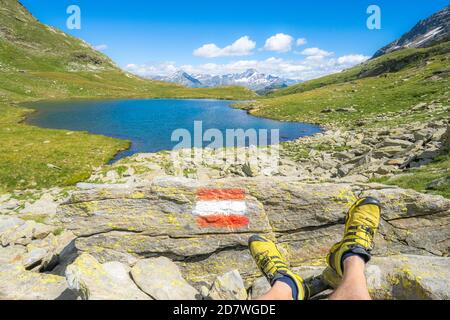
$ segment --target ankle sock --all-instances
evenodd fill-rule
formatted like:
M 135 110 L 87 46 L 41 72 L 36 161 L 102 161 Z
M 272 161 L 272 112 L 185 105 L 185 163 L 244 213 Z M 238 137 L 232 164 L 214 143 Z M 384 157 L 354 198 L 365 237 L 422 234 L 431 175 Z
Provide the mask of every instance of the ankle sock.
M 298 290 L 297 286 L 295 282 L 291 277 L 287 276 L 284 276 L 279 279 L 276 280 L 276 282 L 280 281 L 286 284 L 291 288 L 293 300 L 297 300 L 298 298 Z
M 353 256 L 357 256 L 361 258 L 363 261 L 367 262 L 366 259 L 366 257 L 364 255 L 352 252 L 348 252 L 344 254 L 343 255 L 341 261 L 341 270 L 344 271 L 344 261 L 348 258 Z

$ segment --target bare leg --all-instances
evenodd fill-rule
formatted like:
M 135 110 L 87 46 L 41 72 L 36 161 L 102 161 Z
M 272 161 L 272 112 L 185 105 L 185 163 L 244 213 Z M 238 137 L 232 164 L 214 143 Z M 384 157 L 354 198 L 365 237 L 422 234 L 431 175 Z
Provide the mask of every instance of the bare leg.
M 262 296 L 254 300 L 293 300 L 292 293 L 292 289 L 286 284 L 282 282 L 278 281 L 274 285 L 269 292 Z
M 364 272 L 365 268 L 365 263 L 361 257 L 355 256 L 351 256 L 344 261 L 344 273 L 342 283 L 330 297 L 330 300 L 371 300 L 371 298 L 368 291 L 366 279 Z

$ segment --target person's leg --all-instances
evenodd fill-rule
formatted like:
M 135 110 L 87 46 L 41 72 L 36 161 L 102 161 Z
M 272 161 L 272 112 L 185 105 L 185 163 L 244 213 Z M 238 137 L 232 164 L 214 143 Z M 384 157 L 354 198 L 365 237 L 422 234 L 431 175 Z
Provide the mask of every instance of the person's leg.
M 255 299 L 253 300 L 293 300 L 293 295 L 292 290 L 290 286 L 282 282 L 278 281 L 273 286 L 267 293 L 262 296 Z
M 272 288 L 268 293 L 257 299 L 258 300 L 303 300 L 309 298 L 309 289 L 304 285 L 304 281 L 301 277 L 290 270 L 287 262 L 282 255 L 275 244 L 267 238 L 256 235 L 249 238 L 249 246 L 250 252 L 255 261 L 256 264 L 269 282 Z
M 359 200 L 350 208 L 346 216 L 344 236 L 342 240 L 334 245 L 331 249 L 327 257 L 328 267 L 323 276 L 324 281 L 337 290 L 330 298 L 335 300 L 340 299 L 350 300 L 354 299 L 363 300 L 370 299 L 364 272 L 366 263 L 370 261 L 373 244 L 373 240 L 379 226 L 381 213 L 381 203 L 376 199 L 371 197 L 367 197 Z
M 361 257 L 357 256 L 350 256 L 349 258 L 345 259 L 343 263 L 344 267 L 344 272 L 341 284 L 339 286 L 330 297 L 330 300 L 371 300 L 371 298 L 367 287 L 367 283 L 364 271 L 365 269 L 365 261 Z

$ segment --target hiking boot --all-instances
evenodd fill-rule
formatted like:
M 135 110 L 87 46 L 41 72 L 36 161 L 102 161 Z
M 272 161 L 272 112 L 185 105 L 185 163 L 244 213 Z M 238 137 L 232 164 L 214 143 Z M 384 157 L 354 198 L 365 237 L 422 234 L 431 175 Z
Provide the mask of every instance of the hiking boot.
M 343 257 L 348 254 L 354 254 L 363 258 L 366 263 L 370 261 L 371 257 L 371 251 L 373 247 L 373 238 L 379 226 L 380 221 L 381 205 L 379 201 L 371 197 L 367 197 L 359 200 L 350 208 L 346 216 L 345 223 L 345 230 L 343 239 L 332 247 L 327 258 L 328 265 L 336 274 L 340 279 L 343 275 Z
M 297 295 L 296 300 L 304 300 L 309 298 L 309 291 L 302 278 L 291 271 L 288 266 L 287 262 L 279 251 L 276 245 L 271 241 L 261 236 L 256 235 L 249 238 L 249 247 L 251 254 L 260 270 L 265 276 L 272 286 L 279 280 L 284 277 L 288 277 L 293 280 L 297 287 Z

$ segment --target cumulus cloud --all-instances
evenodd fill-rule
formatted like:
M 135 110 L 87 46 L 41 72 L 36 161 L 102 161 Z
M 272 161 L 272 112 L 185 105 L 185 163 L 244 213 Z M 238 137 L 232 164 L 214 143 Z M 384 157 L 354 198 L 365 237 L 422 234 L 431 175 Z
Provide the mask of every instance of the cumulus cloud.
M 292 36 L 285 34 L 281 33 L 275 34 L 277 35 L 272 36 L 266 40 L 265 44 L 264 49 L 268 51 L 272 51 L 282 53 L 291 51 L 293 42 L 294 42 L 294 38 Z
M 100 51 L 102 51 L 108 49 L 108 45 L 104 44 L 102 44 L 94 46 L 94 49 Z
M 299 53 L 310 58 L 310 56 L 317 57 L 327 57 L 333 55 L 333 52 L 329 52 L 318 48 L 316 47 L 312 47 L 314 48 L 308 48 Z
M 299 38 L 298 40 L 297 38 L 296 44 L 297 46 L 301 46 L 307 44 L 307 42 L 306 38 Z
M 369 58 L 370 57 L 359 54 L 350 54 L 352 55 L 347 55 L 340 57 L 337 59 L 339 64 L 347 64 L 352 65 L 359 64 L 369 59 Z
M 290 60 L 274 57 L 262 60 L 238 60 L 223 64 L 211 63 L 196 65 L 178 65 L 174 62 L 165 62 L 157 64 L 143 65 L 130 64 L 125 69 L 130 72 L 146 77 L 163 76 L 170 75 L 179 70 L 183 70 L 193 75 L 200 74 L 220 75 L 234 73 L 240 73 L 250 69 L 254 69 L 264 73 L 291 79 L 305 81 L 332 73 L 336 73 L 360 63 L 370 58 L 369 57 L 357 54 L 351 54 L 336 58 L 332 58 L 324 56 L 308 56 L 300 60 Z
M 159 75 L 164 76 L 172 74 L 180 69 L 176 66 L 176 62 L 170 61 L 165 62 L 150 64 L 139 65 L 135 64 L 128 64 L 125 68 L 125 70 L 138 75 L 146 77 L 155 76 Z
M 216 44 L 212 43 L 203 45 L 203 46 L 193 51 L 193 55 L 200 57 L 211 58 L 227 56 L 242 56 L 251 55 L 252 51 L 256 46 L 256 42 L 252 41 L 248 36 L 243 36 L 230 45 L 223 48 L 218 47 Z

